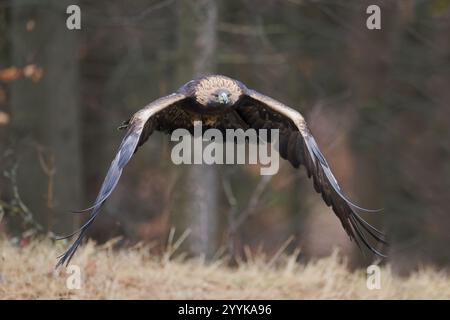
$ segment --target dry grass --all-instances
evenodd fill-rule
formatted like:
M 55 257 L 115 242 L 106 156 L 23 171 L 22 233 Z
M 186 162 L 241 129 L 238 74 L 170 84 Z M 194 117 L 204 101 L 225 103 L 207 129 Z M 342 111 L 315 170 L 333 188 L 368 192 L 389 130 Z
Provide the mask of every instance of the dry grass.
M 53 270 L 56 255 L 61 252 L 62 247 L 53 245 L 48 241 L 37 241 L 23 248 L 14 247 L 5 240 L 0 240 L 0 299 L 171 299 L 399 299 L 450 298 L 450 279 L 448 274 L 430 269 L 425 269 L 412 275 L 406 279 L 393 276 L 388 266 L 381 269 L 381 290 L 367 290 L 365 271 L 349 272 L 344 263 L 335 255 L 303 265 L 295 262 L 295 257 L 281 257 L 276 266 L 270 266 L 259 258 L 231 270 L 220 261 L 207 265 L 197 260 L 182 261 L 178 259 L 170 259 L 169 253 L 162 257 L 151 256 L 147 247 L 137 247 L 130 249 L 114 251 L 108 246 L 99 247 L 90 242 L 79 250 L 73 262 L 82 268 L 82 288 L 78 290 L 68 290 L 65 285 L 67 275 L 63 269 L 58 275 Z

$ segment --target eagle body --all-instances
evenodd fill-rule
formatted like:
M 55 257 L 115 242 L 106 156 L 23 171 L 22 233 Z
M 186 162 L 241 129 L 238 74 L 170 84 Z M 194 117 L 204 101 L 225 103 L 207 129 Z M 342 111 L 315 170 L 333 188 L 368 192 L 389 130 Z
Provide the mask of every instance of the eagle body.
M 59 257 L 57 266 L 69 263 L 89 227 L 93 223 L 101 208 L 116 186 L 125 166 L 141 145 L 145 143 L 155 130 L 170 134 L 177 129 L 182 128 L 194 133 L 194 122 L 201 121 L 204 129 L 214 128 L 224 132 L 228 129 L 279 129 L 279 152 L 282 158 L 286 159 L 296 168 L 302 165 L 313 182 L 314 189 L 321 194 L 323 200 L 335 213 L 349 237 L 360 247 L 364 246 L 376 255 L 385 256 L 371 243 L 387 244 L 384 235 L 360 216 L 359 211 L 375 211 L 362 208 L 352 203 L 343 193 L 301 114 L 296 110 L 270 97 L 248 88 L 243 83 L 222 75 L 209 75 L 188 82 L 172 94 L 157 99 L 138 111 L 125 122 L 121 129 L 126 129 L 125 135 L 107 173 L 96 200 L 92 206 L 79 212 L 90 212 L 90 217 L 80 229 L 65 238 L 79 234 L 77 239 L 65 253 Z

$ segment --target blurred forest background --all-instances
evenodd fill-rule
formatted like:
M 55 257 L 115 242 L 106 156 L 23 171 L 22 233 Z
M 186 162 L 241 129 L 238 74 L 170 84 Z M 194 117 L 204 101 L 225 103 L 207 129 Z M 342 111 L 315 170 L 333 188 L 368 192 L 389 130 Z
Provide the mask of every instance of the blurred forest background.
M 172 92 L 195 76 L 208 73 L 225 74 L 302 111 L 345 193 L 358 204 L 371 208 L 385 208 L 382 214 L 364 216 L 372 223 L 383 229 L 390 238 L 389 261 L 399 273 L 408 272 L 423 264 L 450 266 L 450 208 L 450 0 L 353 0 L 269 0 L 265 1 L 183 0 L 88 1 L 62 0 L 0 0 L 0 217 L 0 231 L 21 245 L 36 234 L 65 233 L 75 229 L 82 220 L 67 212 L 86 207 L 93 201 L 122 137 L 116 128 L 134 112 L 152 100 Z M 331 209 L 325 206 L 303 170 L 296 170 L 283 162 L 280 172 L 272 177 L 260 177 L 257 166 L 176 166 L 170 161 L 170 138 L 157 132 L 130 162 L 116 190 L 88 235 L 100 242 L 120 235 L 124 244 L 140 241 L 153 242 L 157 251 L 165 245 L 173 227 L 177 239 L 187 230 L 191 230 L 183 244 L 186 251 L 211 258 L 221 250 L 237 258 L 244 257 L 247 250 L 273 254 L 281 248 L 289 252 L 301 248 L 300 260 L 329 255 L 336 246 L 357 266 L 369 262 L 349 240 Z M 381 30 L 368 30 L 366 9 L 371 3 L 381 6 Z M 72 3 L 81 7 L 81 30 L 68 30 L 66 9 Z

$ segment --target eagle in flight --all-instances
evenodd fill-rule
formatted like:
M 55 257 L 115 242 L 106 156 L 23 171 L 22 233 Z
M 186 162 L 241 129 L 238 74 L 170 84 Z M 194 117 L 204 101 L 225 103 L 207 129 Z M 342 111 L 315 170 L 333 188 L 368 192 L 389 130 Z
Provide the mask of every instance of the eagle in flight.
M 385 257 L 372 242 L 387 244 L 384 235 L 360 216 L 357 211 L 379 211 L 365 209 L 353 204 L 342 192 L 325 158 L 322 154 L 303 117 L 300 113 L 278 101 L 246 87 L 243 83 L 222 75 L 209 75 L 188 82 L 175 92 L 152 102 L 137 112 L 119 128 L 127 130 L 117 153 L 108 171 L 95 202 L 91 207 L 77 212 L 91 212 L 88 220 L 76 232 L 58 239 L 65 239 L 77 235 L 78 237 L 66 252 L 58 257 L 57 267 L 64 264 L 68 265 L 89 227 L 93 223 L 101 208 L 116 186 L 124 168 L 139 147 L 145 143 L 154 130 L 170 133 L 179 128 L 184 128 L 193 133 L 194 121 L 201 120 L 205 128 L 215 128 L 223 132 L 227 129 L 279 129 L 279 152 L 282 158 L 287 159 L 296 169 L 302 164 L 306 169 L 308 177 L 312 179 L 315 190 L 320 193 L 325 203 L 332 208 L 349 237 L 361 248 L 361 243 L 377 256 Z

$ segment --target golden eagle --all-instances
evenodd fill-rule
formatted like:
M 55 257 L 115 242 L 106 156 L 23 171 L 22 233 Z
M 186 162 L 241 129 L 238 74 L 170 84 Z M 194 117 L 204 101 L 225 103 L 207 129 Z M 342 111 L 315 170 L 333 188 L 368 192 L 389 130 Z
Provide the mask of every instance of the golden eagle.
M 385 256 L 370 243 L 374 241 L 386 244 L 384 235 L 358 215 L 357 210 L 372 211 L 358 207 L 345 197 L 309 129 L 302 115 L 295 110 L 269 97 L 248 88 L 241 82 L 222 75 L 209 75 L 188 82 L 174 93 L 156 100 L 135 113 L 121 128 L 127 130 L 116 155 L 108 171 L 95 202 L 92 206 L 79 212 L 91 211 L 90 217 L 79 230 L 61 239 L 68 238 L 78 234 L 77 239 L 65 253 L 59 257 L 57 267 L 70 262 L 89 226 L 93 223 L 101 208 L 116 186 L 124 168 L 138 148 L 145 143 L 154 130 L 170 133 L 179 128 L 183 128 L 192 132 L 195 120 L 201 120 L 207 128 L 215 128 L 223 131 L 227 129 L 279 129 L 279 152 L 282 158 L 286 159 L 296 168 L 302 165 L 306 168 L 308 177 L 312 177 L 315 190 L 322 195 L 324 202 L 333 209 L 351 240 L 355 240 L 359 248 L 361 241 L 374 255 Z

